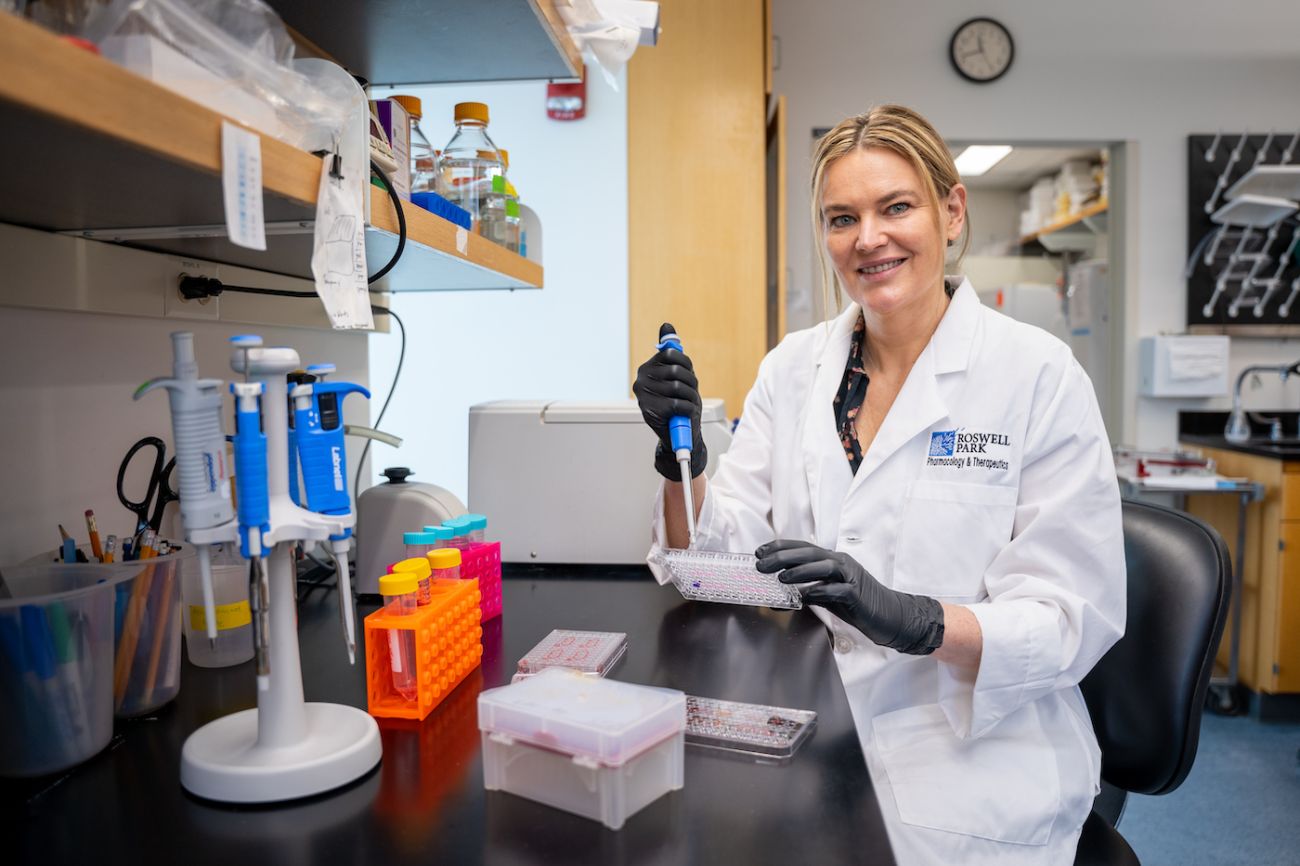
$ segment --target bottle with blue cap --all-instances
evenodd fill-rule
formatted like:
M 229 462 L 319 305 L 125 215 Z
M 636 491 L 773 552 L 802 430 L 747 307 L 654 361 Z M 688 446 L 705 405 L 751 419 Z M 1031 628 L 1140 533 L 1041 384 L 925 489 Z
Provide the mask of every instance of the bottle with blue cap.
M 473 521 L 466 516 L 462 516 L 445 521 L 443 525 L 453 530 L 453 537 L 449 546 L 463 550 L 467 548 L 471 542 L 470 537 Z
M 486 538 L 487 516 L 480 514 L 470 513 L 463 516 L 470 524 L 470 532 L 469 537 L 470 543 L 477 544 L 485 543 Z
M 431 550 L 442 549 L 452 547 L 451 543 L 455 534 L 453 529 L 445 525 L 431 526 L 432 525 L 423 527 L 424 533 L 432 535 L 435 540 Z
M 406 532 L 402 535 L 407 559 L 418 558 L 424 559 L 431 550 L 437 549 L 438 538 L 436 534 L 424 531 L 419 532 Z

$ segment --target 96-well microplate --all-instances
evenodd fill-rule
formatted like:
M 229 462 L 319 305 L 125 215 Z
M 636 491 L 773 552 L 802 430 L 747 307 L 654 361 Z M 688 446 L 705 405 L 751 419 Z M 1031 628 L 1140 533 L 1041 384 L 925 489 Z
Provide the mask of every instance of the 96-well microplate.
M 816 724 L 816 712 L 712 699 L 686 695 L 686 744 L 779 758 L 789 758 L 810 734 Z
M 671 549 L 660 554 L 660 560 L 667 569 L 675 586 L 684 597 L 693 600 L 760 606 L 785 609 L 799 609 L 803 606 L 801 596 L 795 587 L 781 583 L 775 574 L 763 574 L 756 570 L 757 557 L 747 554 Z
M 604 677 L 623 656 L 627 647 L 627 633 L 619 633 L 555 629 L 520 659 L 514 681 L 534 675 L 547 668 L 554 667 L 565 667 L 591 676 Z

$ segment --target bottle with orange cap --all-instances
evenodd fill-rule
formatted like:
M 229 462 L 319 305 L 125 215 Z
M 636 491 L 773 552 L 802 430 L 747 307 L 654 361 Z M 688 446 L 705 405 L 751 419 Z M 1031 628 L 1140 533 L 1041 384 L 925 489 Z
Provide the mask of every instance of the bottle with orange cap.
M 419 98 L 407 95 L 396 95 L 391 98 L 404 107 L 410 118 L 410 128 L 411 192 L 439 192 L 437 184 L 438 173 L 435 152 L 427 137 L 422 133 L 419 125 L 422 118 L 422 104 Z
M 488 135 L 489 112 L 486 103 L 464 102 L 456 105 L 454 111 L 456 133 L 442 150 L 439 165 L 443 196 L 470 213 L 475 233 L 484 234 L 482 222 L 484 206 L 492 188 L 492 178 L 503 174 L 503 165 L 499 150 Z

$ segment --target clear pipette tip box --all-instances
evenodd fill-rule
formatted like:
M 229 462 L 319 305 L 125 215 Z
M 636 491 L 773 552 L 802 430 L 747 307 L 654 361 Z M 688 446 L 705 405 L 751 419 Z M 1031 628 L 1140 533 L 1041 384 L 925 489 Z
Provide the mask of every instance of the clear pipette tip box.
M 775 574 L 763 574 L 756 570 L 756 557 L 748 554 L 695 550 L 672 549 L 658 553 L 658 560 L 668 571 L 672 581 L 683 597 L 691 600 L 738 604 L 785 609 L 799 609 L 803 606 L 801 596 L 795 587 L 781 583 Z
M 791 757 L 814 730 L 817 713 L 809 711 L 705 698 L 687 695 L 686 700 L 686 744 L 759 756 L 780 761 Z
M 605 677 L 627 653 L 627 634 L 623 633 L 555 629 L 520 659 L 512 682 L 518 682 L 553 667 L 568 668 L 589 676 Z

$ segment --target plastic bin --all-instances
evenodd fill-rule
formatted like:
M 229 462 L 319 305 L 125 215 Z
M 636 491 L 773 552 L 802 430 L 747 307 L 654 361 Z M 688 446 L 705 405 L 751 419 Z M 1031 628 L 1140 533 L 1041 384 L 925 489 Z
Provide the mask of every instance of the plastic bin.
M 613 830 L 619 830 L 628 818 L 666 793 L 683 788 L 684 756 L 684 737 L 680 732 L 619 765 L 604 765 L 589 758 L 575 757 L 532 746 L 503 734 L 482 732 L 482 741 L 485 787 L 489 791 L 500 790 L 598 821 Z
M 55 772 L 78 764 L 100 751 L 111 739 L 115 700 L 115 682 L 120 670 L 123 706 L 126 712 L 145 712 L 171 700 L 180 688 L 178 565 L 193 554 L 187 549 L 151 560 L 104 565 L 53 562 L 53 552 L 4 570 L 5 583 L 14 597 L 0 599 L 0 747 L 0 775 L 26 777 Z M 119 636 L 125 629 L 133 590 L 143 584 L 146 571 L 155 596 L 137 606 L 135 646 L 130 656 L 118 656 Z M 153 627 L 158 612 L 162 612 L 162 629 Z M 151 663 L 155 663 L 151 688 L 147 688 Z M 143 663 L 139 670 L 127 663 L 139 658 Z
M 217 635 L 215 648 L 210 645 L 206 628 L 206 618 L 198 561 L 196 557 L 185 562 L 182 568 L 182 617 L 187 655 L 191 663 L 199 667 L 218 668 L 240 664 L 253 658 L 254 652 L 248 589 L 249 564 L 245 559 L 234 563 L 212 565 L 213 592 L 216 609 Z
M 486 790 L 502 790 L 601 822 L 611 829 L 619 829 L 627 818 L 662 795 L 683 786 L 685 699 L 683 692 L 593 678 L 565 669 L 551 668 L 518 683 L 483 692 L 479 698 L 479 727 L 482 733 Z

